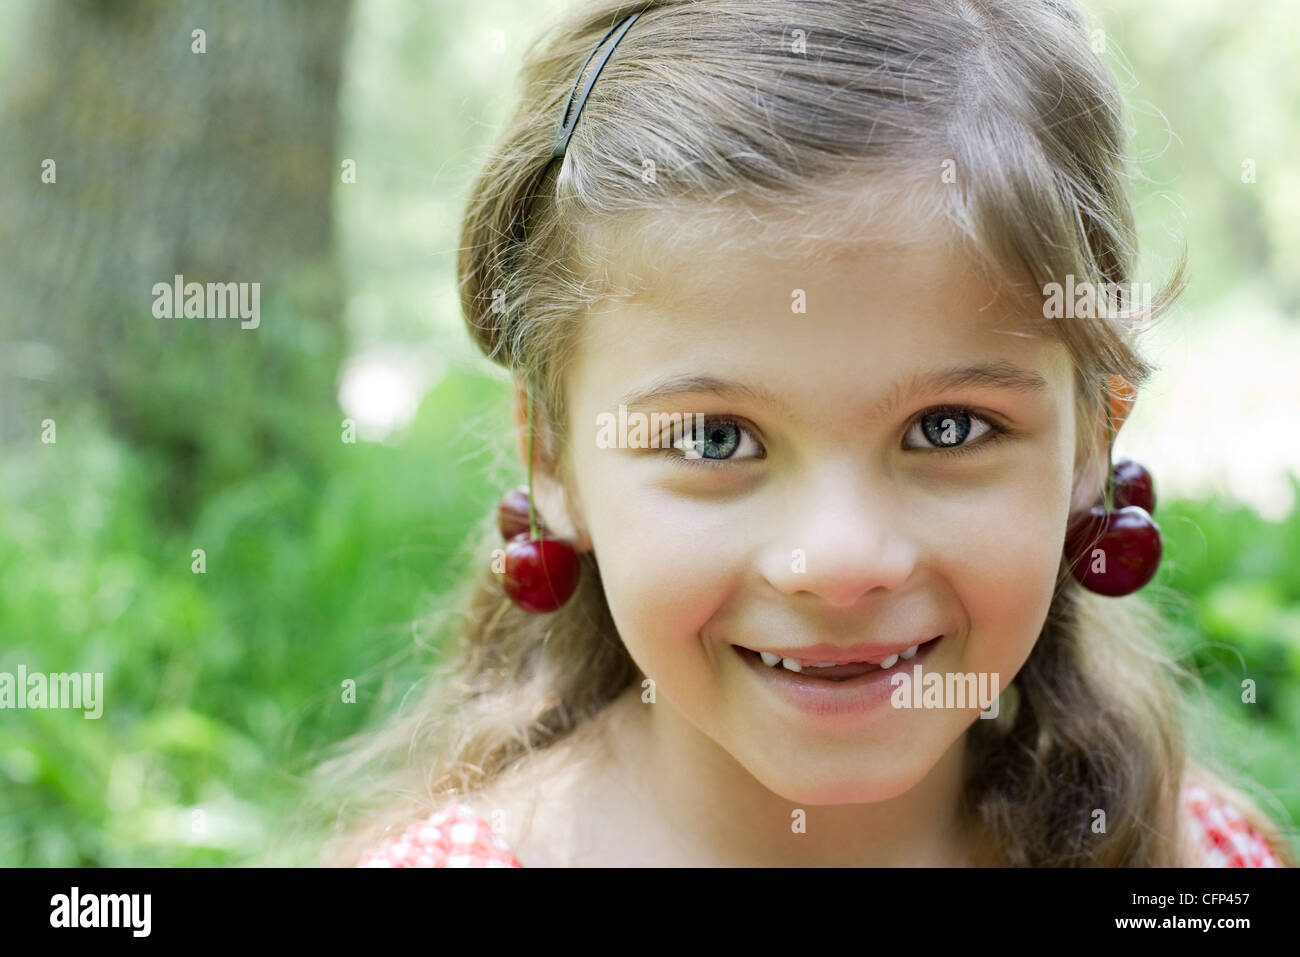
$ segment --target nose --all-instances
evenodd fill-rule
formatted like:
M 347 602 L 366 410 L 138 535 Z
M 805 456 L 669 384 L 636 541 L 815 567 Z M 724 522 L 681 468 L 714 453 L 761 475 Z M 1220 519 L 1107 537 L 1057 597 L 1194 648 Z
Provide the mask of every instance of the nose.
M 850 607 L 875 590 L 893 591 L 906 581 L 916 565 L 918 548 L 895 498 L 884 482 L 866 480 L 859 469 L 822 473 L 818 479 L 799 482 L 797 494 L 787 498 L 787 520 L 773 525 L 778 531 L 762 552 L 761 570 L 765 580 L 786 596 L 808 591 L 834 607 Z

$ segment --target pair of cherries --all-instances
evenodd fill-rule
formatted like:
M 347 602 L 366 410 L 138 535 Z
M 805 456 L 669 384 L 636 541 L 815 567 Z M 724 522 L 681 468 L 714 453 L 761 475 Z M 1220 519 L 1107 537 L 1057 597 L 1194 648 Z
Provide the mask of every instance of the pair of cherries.
M 508 596 L 522 609 L 531 613 L 546 613 L 556 610 L 569 599 L 576 587 L 579 570 L 578 556 L 572 547 L 559 539 L 547 537 L 543 528 L 540 538 L 532 539 L 529 515 L 529 486 L 522 485 L 507 491 L 498 508 L 498 527 L 506 543 L 502 585 Z
M 1068 525 L 1065 543 L 1074 578 L 1091 591 L 1111 597 L 1127 595 L 1145 586 L 1154 576 L 1162 555 L 1162 544 L 1159 527 L 1151 517 L 1155 507 L 1154 485 L 1149 473 L 1141 464 L 1125 458 L 1112 467 L 1108 489 L 1112 507 L 1108 509 L 1104 503 L 1094 505 L 1089 512 L 1073 518 Z

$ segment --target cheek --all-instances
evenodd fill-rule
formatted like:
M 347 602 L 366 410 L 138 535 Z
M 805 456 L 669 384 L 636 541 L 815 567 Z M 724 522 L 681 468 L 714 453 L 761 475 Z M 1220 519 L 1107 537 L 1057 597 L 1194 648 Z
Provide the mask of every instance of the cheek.
M 627 487 L 589 511 L 589 526 L 596 546 L 602 581 L 611 614 L 632 657 L 649 676 L 689 670 L 699 676 L 710 652 L 699 635 L 735 588 L 744 571 L 740 538 L 727 526 L 724 507 L 668 496 L 642 487 L 631 493 Z
M 932 535 L 942 535 L 942 542 L 932 542 L 928 553 L 937 556 L 939 574 L 951 585 L 968 618 L 974 637 L 967 647 L 965 664 L 973 671 L 1016 671 L 1031 651 L 1050 607 L 1060 566 L 1070 490 L 1067 467 L 1041 466 L 1035 470 L 1021 470 L 1016 480 L 1006 479 L 930 511 Z M 1004 684 L 1012 677 L 1004 673 Z
M 1063 494 L 1043 508 L 1026 503 L 1024 497 L 1011 492 L 1000 491 L 981 500 L 979 507 L 945 519 L 946 511 L 932 515 L 943 532 L 943 542 L 935 551 L 952 579 L 1001 596 L 1024 595 L 1053 586 L 1062 555 L 1066 499 Z

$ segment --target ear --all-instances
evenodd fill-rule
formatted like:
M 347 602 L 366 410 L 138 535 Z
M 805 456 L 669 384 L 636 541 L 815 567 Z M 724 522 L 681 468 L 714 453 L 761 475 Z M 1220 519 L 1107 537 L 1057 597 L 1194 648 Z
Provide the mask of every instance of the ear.
M 1110 396 L 1109 400 L 1111 420 L 1116 434 L 1127 419 L 1137 399 L 1137 389 L 1121 376 L 1117 375 L 1109 375 L 1107 379 Z
M 560 478 L 542 439 L 547 430 L 539 410 L 533 409 L 534 421 L 532 485 L 533 504 L 538 522 L 545 525 L 550 534 L 571 544 L 579 552 L 590 550 L 592 546 L 580 513 Z M 524 469 L 528 470 L 529 423 L 527 382 L 516 375 L 512 389 L 512 411 L 515 427 L 516 450 Z
M 1103 494 L 1109 466 L 1107 462 L 1111 429 L 1117 437 L 1128 418 L 1137 400 L 1137 389 L 1121 376 L 1113 374 L 1107 376 L 1107 401 L 1102 415 L 1097 418 L 1091 446 L 1092 453 L 1085 467 L 1085 476 L 1076 486 L 1071 504 L 1071 513 L 1083 512 L 1099 502 Z M 1109 426 L 1105 414 L 1105 409 L 1109 410 Z

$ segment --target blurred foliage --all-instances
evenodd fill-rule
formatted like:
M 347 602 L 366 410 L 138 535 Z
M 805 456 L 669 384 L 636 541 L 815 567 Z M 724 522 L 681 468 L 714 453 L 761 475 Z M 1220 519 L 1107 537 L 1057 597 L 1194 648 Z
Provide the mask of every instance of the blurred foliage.
M 404 448 L 340 441 L 339 419 L 299 425 L 332 447 L 333 471 L 323 483 L 288 465 L 274 465 L 205 499 L 190 527 L 169 528 L 161 522 L 150 493 L 167 464 L 140 457 L 88 415 L 60 423 L 57 444 L 6 456 L 0 467 L 0 626 L 6 639 L 0 651 L 0 670 L 104 672 L 104 715 L 89 720 L 78 711 L 9 711 L 0 725 L 0 864 L 160 865 L 240 862 L 262 852 L 298 795 L 295 777 L 307 752 L 355 730 L 420 677 L 411 655 L 412 623 L 427 607 L 421 601 L 449 585 L 463 564 L 455 560 L 469 530 L 490 517 L 496 488 L 481 481 L 502 449 L 481 436 L 507 432 L 503 392 L 487 379 L 453 374 L 425 402 Z M 205 549 L 206 572 L 192 573 L 192 551 Z M 345 704 L 340 687 L 354 679 L 358 704 Z M 448 448 L 460 449 L 461 468 L 447 468 Z
M 338 154 L 357 161 L 358 183 L 334 186 L 339 270 L 348 295 L 344 318 L 351 345 L 436 343 L 450 370 L 424 398 L 414 423 L 384 444 L 340 442 L 341 413 L 321 401 L 323 345 L 290 317 L 323 296 L 311 274 L 269 310 L 258 336 L 286 334 L 277 368 L 233 367 L 216 377 L 224 389 L 179 403 L 147 401 L 151 389 L 184 397 L 183 383 L 215 377 L 202 352 L 142 357 L 132 405 L 149 416 L 133 428 L 174 442 L 137 443 L 92 394 L 70 399 L 58 415 L 58 442 L 5 447 L 0 455 L 0 670 L 100 672 L 105 674 L 103 718 L 89 721 L 73 710 L 0 714 L 0 865 L 220 865 L 260 861 L 298 799 L 308 754 L 386 712 L 423 673 L 411 624 L 441 601 L 464 567 L 461 548 L 510 482 L 506 393 L 459 331 L 452 263 L 461 201 L 482 151 L 497 133 L 515 87 L 518 56 L 558 1 L 490 0 L 470 5 L 363 0 L 356 7 L 341 99 Z M 1092 3 L 1135 78 L 1129 85 L 1147 181 L 1138 187 L 1144 237 L 1160 259 L 1173 250 L 1166 228 L 1187 238 L 1196 277 L 1185 322 L 1212 322 L 1216 301 L 1254 282 L 1281 316 L 1296 312 L 1300 221 L 1297 156 L 1283 138 L 1300 98 L 1286 45 L 1300 17 L 1294 4 L 1270 0 L 1247 9 L 1208 2 Z M 1294 731 L 1300 721 L 1300 510 L 1275 523 L 1229 501 L 1161 501 L 1167 555 L 1156 584 L 1181 650 L 1202 673 L 1213 712 L 1192 738 L 1259 781 L 1300 822 Z M 1241 160 L 1258 159 L 1258 183 L 1240 183 Z M 0 25 L 19 25 L 18 4 L 0 4 Z M 1258 704 L 1241 703 L 1243 677 L 1257 680 Z M 347 678 L 357 681 L 357 704 L 345 704 L 339 691 Z M 0 30 L 0 59 L 14 54 L 11 31 Z M 206 573 L 190 571 L 195 548 L 206 551 Z M 280 384 L 272 394 L 258 390 L 269 374 Z
M 1173 236 L 1186 239 L 1195 281 L 1184 301 L 1193 310 L 1189 317 L 1213 321 L 1214 309 L 1197 309 L 1252 287 L 1264 290 L 1280 312 L 1293 318 L 1300 314 L 1300 275 L 1290 266 L 1300 258 L 1300 155 L 1296 148 L 1296 117 L 1300 109 L 1300 71 L 1284 66 L 1294 58 L 1294 32 L 1300 24 L 1300 8 L 1290 0 L 1267 0 L 1240 7 L 1217 0 L 1084 0 L 1103 25 L 1109 39 L 1105 60 L 1116 74 L 1130 108 L 1142 180 L 1136 185 L 1141 239 L 1153 262 L 1168 262 L 1176 246 Z M 1246 161 L 1253 163 L 1253 175 L 1247 178 Z M 1142 280 L 1156 283 L 1158 272 Z
M 1165 543 L 1164 559 L 1151 591 L 1177 594 L 1179 600 L 1159 603 L 1173 626 L 1174 648 L 1200 676 L 1207 699 L 1193 699 L 1208 706 L 1191 711 L 1188 736 L 1193 752 L 1222 761 L 1223 766 L 1257 784 L 1256 796 L 1271 795 L 1285 811 L 1284 826 L 1300 820 L 1300 789 L 1297 785 L 1296 729 L 1300 726 L 1300 575 L 1300 506 L 1279 522 L 1265 520 L 1248 507 L 1217 499 L 1158 503 L 1156 515 Z M 1264 801 L 1266 813 L 1278 820 L 1278 809 Z M 1253 683 L 1253 702 L 1246 702 L 1246 681 Z M 1300 483 L 1293 475 L 1290 481 L 1300 503 Z

